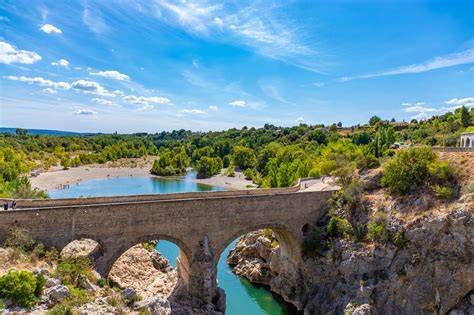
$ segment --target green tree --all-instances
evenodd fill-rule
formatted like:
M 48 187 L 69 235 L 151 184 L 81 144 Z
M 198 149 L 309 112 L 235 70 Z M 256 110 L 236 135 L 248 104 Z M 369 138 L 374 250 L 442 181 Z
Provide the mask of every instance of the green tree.
M 34 304 L 36 297 L 39 297 L 42 293 L 45 282 L 45 278 L 42 276 L 36 276 L 32 273 L 27 271 L 11 271 L 0 278 L 0 298 L 5 298 L 13 300 L 18 306 L 29 308 Z
M 247 170 L 245 169 L 254 167 L 256 160 L 256 159 L 254 151 L 250 148 L 242 146 L 235 146 L 234 149 L 232 156 L 232 164 L 242 170 Z
M 382 121 L 381 118 L 375 115 L 373 116 L 369 119 L 369 124 L 370 126 L 374 126 L 377 123 Z
M 460 119 L 462 127 L 467 127 L 470 125 L 470 121 L 471 119 L 470 114 L 468 110 L 465 106 L 462 106 L 460 109 Z
M 17 134 L 15 135 L 26 136 L 28 132 L 26 129 L 24 129 L 20 128 L 16 128 L 15 133 Z
M 207 178 L 220 173 L 220 172 L 223 167 L 223 163 L 221 158 L 219 157 L 214 157 L 216 158 L 204 156 L 198 160 L 196 164 L 197 176 L 199 178 Z

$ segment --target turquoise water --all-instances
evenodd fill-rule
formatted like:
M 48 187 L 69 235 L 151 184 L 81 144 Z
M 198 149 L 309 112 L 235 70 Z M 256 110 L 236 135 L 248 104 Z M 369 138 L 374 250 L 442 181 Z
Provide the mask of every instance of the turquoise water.
M 227 303 L 226 314 L 229 315 L 258 315 L 262 314 L 269 315 L 300 314 L 290 306 L 281 300 L 281 298 L 272 293 L 267 287 L 252 284 L 245 278 L 236 276 L 226 262 L 226 258 L 229 252 L 238 240 L 234 240 L 226 249 L 221 256 L 218 265 L 218 286 L 224 289 L 226 293 Z M 169 260 L 173 267 L 176 267 L 176 259 L 179 255 L 179 249 L 174 243 L 164 240 L 160 240 L 155 248 Z
M 226 188 L 198 184 L 192 180 L 196 178 L 196 172 L 190 172 L 184 177 L 168 179 L 153 177 L 136 177 L 114 178 L 86 181 L 75 185 L 71 185 L 69 189 L 47 191 L 51 198 L 67 198 L 84 197 L 153 194 L 221 190 Z M 277 296 L 273 294 L 265 287 L 251 284 L 247 279 L 236 276 L 227 264 L 226 259 L 228 253 L 236 241 L 234 241 L 223 253 L 218 263 L 218 285 L 226 291 L 227 299 L 227 315 L 264 315 L 297 314 Z M 161 240 L 157 245 L 157 250 L 170 260 L 171 264 L 176 268 L 176 259 L 179 255 L 179 249 L 175 244 Z
M 187 176 L 172 178 L 146 177 L 131 177 L 113 178 L 85 181 L 80 183 L 71 185 L 69 189 L 55 190 L 48 191 L 49 197 L 55 199 L 62 198 L 89 197 L 131 195 L 156 194 L 160 194 L 184 192 L 191 192 L 212 191 L 225 190 L 225 188 L 200 184 L 193 181 L 196 177 L 196 172 L 188 172 Z

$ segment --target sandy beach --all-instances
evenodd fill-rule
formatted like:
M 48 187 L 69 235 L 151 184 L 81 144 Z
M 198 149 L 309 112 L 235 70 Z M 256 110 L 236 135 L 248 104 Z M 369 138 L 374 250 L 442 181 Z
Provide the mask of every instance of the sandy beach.
M 243 172 L 235 172 L 235 177 L 228 177 L 224 175 L 223 176 L 224 168 L 219 175 L 216 175 L 210 178 L 202 179 L 196 179 L 195 181 L 199 183 L 208 185 L 224 187 L 230 190 L 240 190 L 253 189 L 257 188 L 257 185 L 253 184 L 251 180 L 246 180 Z
M 150 172 L 153 162 L 157 158 L 153 157 L 146 160 L 138 159 L 127 159 L 114 162 L 109 162 L 105 164 L 94 164 L 76 167 L 64 170 L 59 167 L 54 167 L 36 177 L 30 177 L 32 187 L 47 191 L 56 189 L 61 186 L 69 185 L 71 186 L 84 181 L 109 178 L 130 177 L 138 177 L 153 176 Z M 196 179 L 195 181 L 202 184 L 224 187 L 233 190 L 243 190 L 257 187 L 252 182 L 246 179 L 242 172 L 236 172 L 236 177 L 228 177 L 221 174 L 205 179 Z
M 34 187 L 46 191 L 55 189 L 61 185 L 74 185 L 83 181 L 92 180 L 96 179 L 126 177 L 133 176 L 138 177 L 147 176 L 151 176 L 150 171 L 155 158 L 148 158 L 146 161 L 139 159 L 120 160 L 115 162 L 103 164 L 93 164 L 71 168 L 67 170 L 63 170 L 58 167 L 54 168 L 35 177 L 29 177 L 33 188 Z

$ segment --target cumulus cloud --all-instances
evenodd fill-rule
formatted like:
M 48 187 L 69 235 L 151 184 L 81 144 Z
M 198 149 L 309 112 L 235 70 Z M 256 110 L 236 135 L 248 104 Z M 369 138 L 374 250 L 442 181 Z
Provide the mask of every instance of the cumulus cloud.
M 229 105 L 237 107 L 245 107 L 246 103 L 245 101 L 241 100 L 235 100 L 237 101 L 233 101 L 229 103 Z
M 94 81 L 80 80 L 79 80 L 72 83 L 71 86 L 74 90 L 80 91 L 84 93 L 92 94 L 104 96 L 110 96 L 115 97 L 115 94 L 111 93 L 98 83 Z
M 112 93 L 116 95 L 123 96 L 124 96 L 124 92 L 120 90 L 114 90 Z
M 422 113 L 431 112 L 435 112 L 438 110 L 435 108 L 431 108 L 420 106 L 413 106 L 402 109 L 406 112 L 415 112 Z
M 218 107 L 216 106 L 209 106 L 209 110 L 213 111 L 217 111 L 218 109 Z
M 51 65 L 56 66 L 62 66 L 68 68 L 68 67 L 70 63 L 65 59 L 60 59 L 59 61 L 55 62 L 51 62 Z
M 86 109 L 78 109 L 73 112 L 74 115 L 81 115 L 90 116 L 95 115 L 98 113 L 92 110 Z
M 447 101 L 445 101 L 445 103 L 450 105 L 453 104 L 458 105 L 462 105 L 468 103 L 474 103 L 474 99 L 473 97 L 469 97 L 467 98 L 461 98 L 463 99 L 454 98 Z
M 9 80 L 25 82 L 29 84 L 44 86 L 53 87 L 51 88 L 66 90 L 70 89 L 70 84 L 66 82 L 60 82 L 62 81 L 57 82 L 42 78 L 43 77 L 28 77 L 22 76 L 18 77 L 14 76 L 6 76 L 8 77 L 3 77 Z
M 154 109 L 154 106 L 152 105 L 146 105 L 138 109 L 140 111 L 146 111 Z
M 42 90 L 42 92 L 54 94 L 55 94 L 59 93 L 55 90 L 51 88 L 46 88 Z
M 405 106 L 410 106 L 413 104 L 409 103 L 407 103 L 405 102 L 400 105 Z
M 117 80 L 126 81 L 130 80 L 130 76 L 126 75 L 114 70 L 109 70 L 107 71 L 91 72 L 90 75 L 100 76 L 110 78 L 116 79 Z
M 54 33 L 59 34 L 63 33 L 62 32 L 62 30 L 51 24 L 43 24 L 40 28 L 40 30 L 48 34 Z
M 305 122 L 304 118 L 300 117 L 296 119 L 295 122 L 301 124 Z
M 182 113 L 189 114 L 205 114 L 205 112 L 201 110 L 197 109 L 184 109 L 179 111 Z
M 100 98 L 95 98 L 91 99 L 91 102 L 95 102 L 102 105 L 113 106 L 117 106 L 119 105 L 115 103 L 110 100 L 108 100 Z
M 123 98 L 123 100 L 129 103 L 137 105 L 146 105 L 157 104 L 161 104 L 172 105 L 171 101 L 167 98 L 161 97 L 146 97 L 142 96 L 128 95 Z
M 41 60 L 42 58 L 40 55 L 33 51 L 22 50 L 18 49 L 14 46 L 4 41 L 0 41 L 0 63 L 9 64 L 15 63 L 28 64 L 32 64 Z

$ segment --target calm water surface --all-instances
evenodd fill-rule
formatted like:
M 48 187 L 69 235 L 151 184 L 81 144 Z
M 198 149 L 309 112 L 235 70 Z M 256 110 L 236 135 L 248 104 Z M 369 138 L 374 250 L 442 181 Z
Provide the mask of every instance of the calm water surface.
M 189 172 L 186 176 L 170 179 L 151 177 L 135 177 L 113 178 L 85 181 L 75 185 L 71 185 L 69 189 L 47 191 L 51 198 L 65 198 L 86 197 L 107 196 L 172 193 L 225 190 L 225 188 L 199 184 L 193 181 L 196 177 L 196 172 Z M 271 293 L 266 287 L 254 285 L 244 278 L 234 275 L 226 262 L 226 256 L 236 242 L 235 240 L 223 253 L 218 263 L 218 284 L 226 291 L 227 299 L 227 315 L 265 315 L 298 314 L 289 305 L 285 303 L 277 296 Z M 179 255 L 179 248 L 171 242 L 161 240 L 157 245 L 157 250 L 170 260 L 171 264 L 176 268 L 176 259 Z

